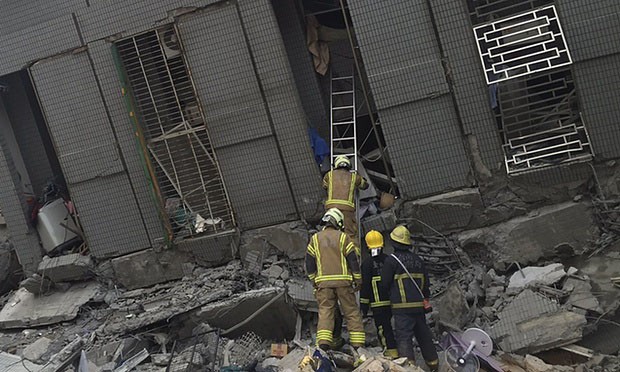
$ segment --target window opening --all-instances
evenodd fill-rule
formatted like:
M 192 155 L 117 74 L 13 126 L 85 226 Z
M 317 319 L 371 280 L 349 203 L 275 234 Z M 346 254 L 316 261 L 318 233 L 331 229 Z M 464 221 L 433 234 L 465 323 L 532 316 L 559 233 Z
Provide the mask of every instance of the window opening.
M 116 43 L 116 48 L 130 87 L 144 139 L 142 144 L 154 169 L 154 173 L 165 212 L 176 238 L 184 237 L 202 233 L 217 233 L 234 228 L 234 219 L 215 153 L 210 141 L 202 111 L 184 58 L 176 29 L 172 25 L 163 28 L 149 31 Z
M 593 153 L 584 121 L 580 111 L 578 93 L 572 74 L 570 52 L 562 31 L 561 23 L 552 0 L 467 0 L 481 63 L 489 89 L 490 101 L 502 142 L 507 173 L 517 173 L 564 162 L 591 159 Z

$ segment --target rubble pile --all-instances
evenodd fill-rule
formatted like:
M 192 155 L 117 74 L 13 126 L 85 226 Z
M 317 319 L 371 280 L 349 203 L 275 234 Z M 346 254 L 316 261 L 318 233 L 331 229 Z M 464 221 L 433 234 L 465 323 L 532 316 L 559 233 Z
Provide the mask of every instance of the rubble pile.
M 22 288 L 5 296 L 0 319 L 0 372 L 3 359 L 23 362 L 32 371 L 102 371 L 315 371 L 325 356 L 314 347 L 317 307 L 311 284 L 304 275 L 303 262 L 307 242 L 314 230 L 299 221 L 242 233 L 238 259 L 216 268 L 176 263 L 163 280 L 145 277 L 155 252 L 117 258 L 115 262 L 96 263 L 78 253 L 43 260 L 37 273 L 22 283 Z M 602 228 L 598 240 L 589 240 L 592 227 L 584 227 L 565 240 L 561 231 L 531 240 L 521 240 L 519 244 L 535 244 L 518 248 L 524 259 L 495 248 L 518 233 L 536 230 L 542 218 L 552 218 L 571 229 L 570 217 L 585 212 L 581 204 L 565 205 L 498 226 L 444 235 L 425 225 L 415 235 L 417 251 L 426 262 L 431 278 L 433 313 L 427 317 L 441 347 L 470 327 L 481 328 L 491 335 L 497 352 L 487 358 L 480 358 L 484 371 L 620 371 L 620 337 L 618 288 L 620 280 L 620 247 L 613 229 Z M 359 357 L 348 347 L 330 353 L 328 363 L 335 362 L 342 371 L 405 371 L 426 370 L 420 355 L 417 369 L 383 357 L 372 320 L 366 319 L 367 345 L 361 366 L 353 362 Z M 393 210 L 375 211 L 361 224 L 366 228 L 377 228 L 385 233 L 397 223 Z M 620 204 L 603 203 L 616 212 L 604 214 L 608 219 L 620 217 Z M 429 203 L 409 205 L 422 217 Z M 160 275 L 163 266 L 159 265 L 152 275 Z M 122 270 L 119 281 L 113 273 Z M 136 264 L 137 256 L 146 259 Z M 464 220 L 459 226 L 472 224 Z M 441 352 L 441 365 L 446 360 Z

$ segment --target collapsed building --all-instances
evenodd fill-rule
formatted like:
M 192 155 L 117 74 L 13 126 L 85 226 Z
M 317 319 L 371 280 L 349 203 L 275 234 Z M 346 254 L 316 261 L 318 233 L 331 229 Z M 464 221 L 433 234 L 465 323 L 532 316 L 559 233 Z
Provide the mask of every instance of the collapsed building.
M 63 283 L 66 267 L 78 267 L 72 277 L 85 278 L 75 255 L 91 257 L 100 275 L 131 291 L 184 277 L 196 265 L 215 268 L 240 258 L 249 272 L 260 273 L 266 262 L 278 266 L 273 249 L 293 260 L 302 258 L 308 227 L 323 212 L 321 177 L 334 153 L 352 154 L 374 189 L 363 197 L 362 230 L 388 230 L 399 221 L 426 238 L 423 253 L 438 275 L 463 267 L 462 253 L 474 262 L 502 272 L 560 257 L 564 259 L 615 246 L 618 187 L 619 107 L 615 101 L 620 59 L 618 5 L 615 1 L 490 0 L 382 2 L 205 0 L 121 2 L 58 0 L 44 4 L 6 1 L 0 5 L 4 19 L 0 28 L 0 205 L 10 241 L 1 246 L 11 273 L 21 266 L 27 275 L 46 273 Z M 379 197 L 398 195 L 396 206 L 383 212 L 374 207 Z M 308 289 L 294 281 L 286 286 L 299 303 Z M 270 284 L 288 279 L 289 270 L 271 269 Z M 595 263 L 566 261 L 587 273 Z M 354 113 L 350 118 L 338 111 L 348 109 Z M 605 311 L 615 309 L 610 300 Z

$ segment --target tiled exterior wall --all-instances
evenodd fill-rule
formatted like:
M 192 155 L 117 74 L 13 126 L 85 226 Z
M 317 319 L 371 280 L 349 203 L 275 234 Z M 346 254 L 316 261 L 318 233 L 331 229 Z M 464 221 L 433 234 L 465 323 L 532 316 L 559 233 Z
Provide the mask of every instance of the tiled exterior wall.
M 72 197 L 76 204 L 91 252 L 98 257 L 113 256 L 128 253 L 150 247 L 150 242 L 143 227 L 137 203 L 127 175 L 89 57 L 86 52 L 73 53 L 38 62 L 31 69 L 33 79 L 50 132 Z
M 469 172 L 469 163 L 459 125 L 442 64 L 440 49 L 433 27 L 426 1 L 418 0 L 405 2 L 361 0 L 349 3 L 355 31 L 377 107 L 379 116 L 401 193 L 409 197 L 431 194 L 466 185 Z
M 309 68 L 312 64 L 305 48 L 304 31 L 297 16 L 285 17 L 295 10 L 292 2 L 284 4 L 274 0 L 241 0 L 232 3 L 209 0 L 177 0 L 173 1 L 51 0 L 45 2 L 6 0 L 0 3 L 0 76 L 23 69 L 39 59 L 66 53 L 37 63 L 32 69 L 50 130 L 69 186 L 80 212 L 93 254 L 101 256 L 113 256 L 146 248 L 160 243 L 163 231 L 134 140 L 134 134 L 124 106 L 110 48 L 112 40 L 177 20 L 191 69 L 234 210 L 241 228 L 262 226 L 311 215 L 320 210 L 320 178 L 309 147 L 307 124 L 325 120 L 325 103 L 316 92 L 324 89 Z M 413 198 L 473 184 L 469 150 L 463 135 L 475 136 L 480 146 L 480 157 L 486 166 L 497 171 L 502 162 L 501 150 L 464 2 L 445 0 L 380 1 L 358 0 L 349 2 L 353 23 L 389 151 L 403 195 Z M 555 0 L 575 62 L 573 70 L 596 156 L 614 158 L 620 157 L 620 106 L 615 101 L 620 80 L 620 3 L 614 0 Z M 23 264 L 34 266 L 40 257 L 37 243 L 25 220 L 11 159 L 0 153 L 0 202 Z M 84 50 L 68 54 L 81 46 Z

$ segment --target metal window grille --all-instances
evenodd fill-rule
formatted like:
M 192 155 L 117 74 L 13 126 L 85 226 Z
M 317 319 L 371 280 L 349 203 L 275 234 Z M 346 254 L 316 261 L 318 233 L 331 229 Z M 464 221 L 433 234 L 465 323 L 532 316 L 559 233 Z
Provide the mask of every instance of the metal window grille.
M 531 74 L 571 64 L 572 62 L 554 5 L 543 8 L 505 18 L 475 27 L 474 31 L 481 60 L 488 84 Z
M 145 139 L 145 146 L 155 169 L 155 173 L 165 208 L 176 238 L 201 233 L 216 233 L 234 228 L 234 219 L 221 174 L 208 134 L 204 118 L 180 45 L 176 30 L 172 25 L 157 30 L 153 30 L 117 42 L 116 46 L 129 84 Z
M 491 99 L 491 104 L 502 139 L 507 173 L 516 173 L 565 162 L 591 159 L 593 153 L 587 131 L 580 112 L 577 92 L 570 67 L 572 61 L 553 2 L 548 0 L 468 0 L 469 9 L 479 53 Z

